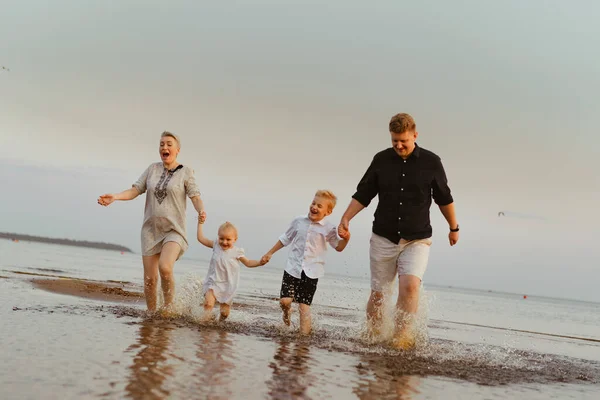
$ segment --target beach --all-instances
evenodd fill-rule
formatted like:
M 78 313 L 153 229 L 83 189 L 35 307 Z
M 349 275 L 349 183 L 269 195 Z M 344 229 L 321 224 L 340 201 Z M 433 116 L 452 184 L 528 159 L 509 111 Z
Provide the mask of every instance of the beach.
M 373 342 L 364 337 L 364 307 L 368 294 L 368 278 L 328 274 L 319 284 L 313 307 L 314 331 L 310 337 L 299 337 L 296 324 L 288 329 L 282 323 L 277 299 L 282 270 L 274 267 L 242 271 L 242 283 L 227 322 L 198 322 L 202 302 L 199 289 L 208 265 L 206 261 L 182 259 L 176 265 L 175 275 L 177 280 L 176 314 L 168 317 L 150 316 L 145 312 L 139 255 L 102 250 L 0 240 L 0 281 L 2 353 L 0 363 L 0 386 L 3 399 L 131 398 L 138 399 L 189 398 L 232 399 L 466 399 L 470 398 L 595 399 L 600 387 L 600 304 L 472 290 L 424 286 L 421 341 L 415 351 L 396 351 L 383 342 Z

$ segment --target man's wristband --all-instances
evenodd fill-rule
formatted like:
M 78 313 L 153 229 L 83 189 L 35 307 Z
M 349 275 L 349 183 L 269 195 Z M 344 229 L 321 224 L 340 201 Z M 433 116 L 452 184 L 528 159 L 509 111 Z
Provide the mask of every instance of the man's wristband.
M 458 232 L 459 230 L 459 226 L 458 223 L 455 229 L 450 228 L 450 232 Z

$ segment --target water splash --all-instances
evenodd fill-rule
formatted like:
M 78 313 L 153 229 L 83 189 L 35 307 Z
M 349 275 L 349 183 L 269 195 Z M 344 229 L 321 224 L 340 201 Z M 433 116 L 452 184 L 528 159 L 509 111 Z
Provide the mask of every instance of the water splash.
M 181 284 L 176 285 L 176 294 L 173 303 L 173 312 L 177 315 L 193 320 L 200 320 L 203 314 L 204 297 L 202 295 L 202 290 L 203 280 L 198 276 L 194 274 L 188 274 L 181 279 Z
M 398 289 L 396 284 L 393 282 L 386 286 L 383 291 L 384 295 L 382 306 L 382 316 L 380 325 L 374 329 L 365 317 L 362 322 L 359 331 L 361 337 L 369 344 L 389 344 L 404 326 L 410 327 L 406 330 L 409 336 L 414 338 L 416 349 L 425 347 L 429 340 L 429 336 L 428 332 L 430 301 L 428 294 L 422 286 L 419 295 L 417 312 L 414 314 L 407 313 L 397 307 Z

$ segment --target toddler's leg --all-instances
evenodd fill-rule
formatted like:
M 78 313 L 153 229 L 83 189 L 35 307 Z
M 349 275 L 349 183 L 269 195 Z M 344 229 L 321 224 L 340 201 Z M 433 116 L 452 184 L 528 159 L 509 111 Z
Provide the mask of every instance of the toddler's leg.
M 306 335 L 310 334 L 311 330 L 311 320 L 310 307 L 309 305 L 300 303 L 299 305 L 300 321 L 300 332 L 302 335 Z
M 202 319 L 205 320 L 211 319 L 212 315 L 212 311 L 214 307 L 216 300 L 212 288 L 205 293 L 204 309 L 204 313 Z
M 230 305 L 221 303 L 220 306 L 220 321 L 224 321 L 229 315 L 230 311 Z
M 283 321 L 285 325 L 290 326 L 291 322 L 291 310 L 292 298 L 286 297 L 280 299 L 280 305 L 283 312 Z

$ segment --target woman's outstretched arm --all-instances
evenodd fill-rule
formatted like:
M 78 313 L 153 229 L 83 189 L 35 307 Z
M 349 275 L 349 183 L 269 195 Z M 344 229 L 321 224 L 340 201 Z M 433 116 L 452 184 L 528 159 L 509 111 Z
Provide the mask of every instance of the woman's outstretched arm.
M 113 194 L 105 194 L 100 196 L 97 201 L 99 205 L 107 206 L 113 203 L 115 200 L 126 201 L 134 199 L 139 196 L 140 192 L 134 187 L 123 191 L 119 193 Z

